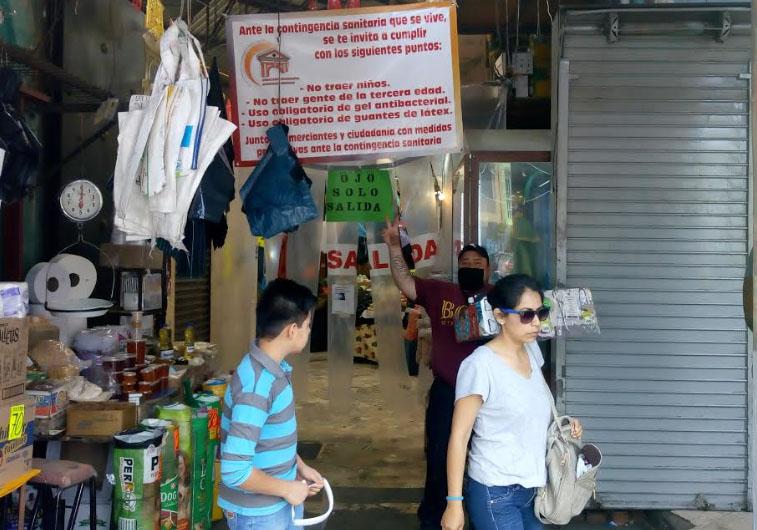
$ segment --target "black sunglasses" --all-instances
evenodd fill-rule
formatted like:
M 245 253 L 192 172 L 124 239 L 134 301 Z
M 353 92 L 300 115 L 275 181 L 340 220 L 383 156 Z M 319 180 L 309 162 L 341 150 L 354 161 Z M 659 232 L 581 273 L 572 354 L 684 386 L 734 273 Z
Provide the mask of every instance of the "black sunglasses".
M 538 317 L 539 321 L 543 321 L 548 319 L 550 315 L 550 307 L 542 306 L 535 310 L 529 309 L 519 310 L 500 308 L 500 311 L 506 314 L 510 314 L 519 315 L 522 324 L 528 324 L 533 321 L 534 317 Z

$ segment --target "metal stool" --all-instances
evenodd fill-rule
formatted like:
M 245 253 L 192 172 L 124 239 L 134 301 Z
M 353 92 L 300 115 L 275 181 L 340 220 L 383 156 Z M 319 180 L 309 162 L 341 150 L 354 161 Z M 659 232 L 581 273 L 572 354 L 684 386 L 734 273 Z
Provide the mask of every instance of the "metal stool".
M 57 530 L 58 524 L 58 509 L 63 491 L 76 485 L 77 491 L 68 524 L 67 530 L 73 530 L 80 505 L 85 484 L 89 483 L 90 497 L 90 530 L 96 530 L 96 481 L 97 473 L 91 465 L 65 460 L 49 460 L 41 458 L 33 458 L 32 468 L 41 470 L 40 474 L 28 483 L 37 489 L 38 494 L 35 500 L 29 528 L 33 530 L 40 507 L 40 500 L 44 493 L 49 498 L 53 498 L 53 489 L 57 489 L 54 507 L 55 513 L 52 525 L 42 523 L 46 530 Z

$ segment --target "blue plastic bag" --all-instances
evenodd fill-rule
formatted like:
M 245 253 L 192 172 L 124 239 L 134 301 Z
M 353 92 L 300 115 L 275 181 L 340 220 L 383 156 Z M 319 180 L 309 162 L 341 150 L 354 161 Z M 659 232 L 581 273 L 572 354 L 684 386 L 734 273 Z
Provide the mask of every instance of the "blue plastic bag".
M 319 217 L 319 213 L 310 192 L 312 182 L 305 173 L 288 141 L 288 126 L 280 124 L 270 128 L 266 133 L 270 142 L 268 149 L 240 191 L 243 211 L 246 215 L 253 235 L 270 238 L 280 233 L 295 231 L 299 225 Z

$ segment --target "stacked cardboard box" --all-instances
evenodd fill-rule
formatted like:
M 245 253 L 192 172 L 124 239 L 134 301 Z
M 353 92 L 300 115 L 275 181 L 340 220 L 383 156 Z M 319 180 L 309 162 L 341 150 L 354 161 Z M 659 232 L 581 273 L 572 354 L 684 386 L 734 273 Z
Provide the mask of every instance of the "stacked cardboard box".
M 6 318 L 0 320 L 0 402 L 10 399 L 23 394 L 25 389 L 26 375 L 26 366 L 28 350 L 28 327 L 26 318 Z
M 2 457 L 0 464 L 0 484 L 6 484 L 23 475 L 31 469 L 34 433 L 34 413 L 35 403 L 34 399 L 23 395 L 0 403 L 0 453 Z
M 26 318 L 0 319 L 0 456 L 0 484 L 7 483 L 23 475 L 30 470 L 32 457 L 36 400 L 24 395 L 26 375 L 26 362 L 28 350 L 28 328 Z
M 66 387 L 63 383 L 54 381 L 40 381 L 29 383 L 27 387 L 26 395 L 32 397 L 36 400 L 36 407 L 35 411 L 36 425 L 35 433 L 42 436 L 53 436 L 60 433 L 65 429 L 66 419 L 66 409 L 69 403 L 68 395 Z

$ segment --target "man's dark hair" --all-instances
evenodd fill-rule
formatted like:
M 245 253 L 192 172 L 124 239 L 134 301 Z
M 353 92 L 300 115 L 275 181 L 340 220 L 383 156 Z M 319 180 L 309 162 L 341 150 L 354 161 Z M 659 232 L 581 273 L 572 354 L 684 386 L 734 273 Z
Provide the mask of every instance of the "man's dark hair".
M 466 252 L 473 252 L 477 254 L 481 257 L 486 259 L 489 264 L 490 260 L 488 252 L 485 247 L 473 243 L 469 243 L 464 246 L 461 250 L 458 255 L 458 262 Z
M 293 323 L 301 326 L 313 309 L 317 300 L 311 291 L 306 287 L 288 279 L 275 279 L 266 288 L 259 299 L 256 310 L 257 320 L 257 338 L 272 339 L 278 337 L 284 328 Z

